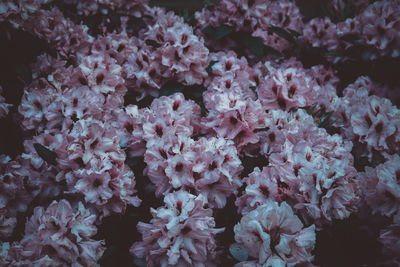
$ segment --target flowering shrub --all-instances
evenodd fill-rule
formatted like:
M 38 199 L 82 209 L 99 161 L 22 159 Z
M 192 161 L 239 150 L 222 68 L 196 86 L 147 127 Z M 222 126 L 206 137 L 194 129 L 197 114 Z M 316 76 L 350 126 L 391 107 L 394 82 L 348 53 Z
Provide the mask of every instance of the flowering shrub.
M 400 266 L 400 84 L 400 0 L 358 1 L 190 0 L 81 1 L 73 0 L 13 0 L 0 2 L 1 71 L 0 76 L 0 266 L 358 266 Z

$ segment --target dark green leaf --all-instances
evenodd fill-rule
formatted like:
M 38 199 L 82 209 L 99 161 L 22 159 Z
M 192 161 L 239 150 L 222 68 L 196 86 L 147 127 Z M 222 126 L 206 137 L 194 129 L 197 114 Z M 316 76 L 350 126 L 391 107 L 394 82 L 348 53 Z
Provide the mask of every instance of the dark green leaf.
M 264 48 L 265 55 L 266 54 L 270 54 L 275 55 L 280 57 L 283 56 L 282 53 L 270 46 L 265 45 Z
M 111 256 L 112 256 L 112 255 L 116 250 L 116 245 L 111 245 L 109 246 L 108 246 L 104 253 L 103 252 L 102 258 L 107 258 Z
M 19 65 L 15 67 L 15 70 L 20 80 L 27 85 L 28 84 L 30 84 L 32 80 L 32 76 L 31 71 L 29 67 L 25 65 Z
M 147 265 L 145 260 L 144 259 L 140 259 L 136 258 L 135 260 L 134 258 L 134 262 L 135 266 L 142 267 L 146 267 Z
M 228 35 L 234 31 L 234 27 L 226 25 L 221 25 L 217 27 L 215 27 L 207 26 L 207 27 L 203 29 L 203 32 L 211 38 L 211 39 L 216 40 L 220 39 Z
M 294 30 L 290 29 L 288 29 L 288 33 L 289 31 L 291 35 L 297 38 L 298 37 L 301 35 L 300 33 Z
M 205 5 L 217 5 L 220 1 L 221 0 L 204 0 Z
M 209 75 L 212 71 L 212 67 L 215 66 L 213 65 L 219 62 L 217 61 L 211 61 L 206 69 L 206 70 L 208 73 Z
M 346 3 L 346 4 L 344 8 L 344 20 L 350 17 L 351 15 L 351 10 L 352 2 L 354 1 L 350 0 Z
M 132 169 L 140 163 L 141 159 L 141 157 L 137 157 L 133 158 L 126 158 L 125 163 L 126 164 Z
M 295 40 L 291 33 L 282 28 L 274 26 L 270 26 L 269 29 L 269 30 L 273 32 L 279 36 L 293 43 L 295 42 Z
M 361 37 L 357 34 L 347 34 L 339 38 L 342 40 L 347 42 L 354 43 L 359 40 L 360 40 Z
M 246 261 L 248 258 L 248 249 L 243 246 L 236 243 L 235 243 L 230 246 L 229 250 L 231 254 L 236 260 L 241 261 L 239 262 Z
M 205 4 L 201 1 L 195 0 L 151 0 L 149 3 L 150 6 L 156 6 L 174 9 L 184 8 L 193 9 L 201 9 L 204 5 Z
M 148 39 L 146 39 L 145 42 L 147 45 L 152 46 L 155 48 L 157 48 L 161 46 L 161 45 L 154 40 Z
M 246 48 L 247 48 L 255 55 L 260 58 L 264 56 L 264 45 L 262 39 L 258 37 L 247 36 L 243 38 L 243 42 Z
M 340 57 L 344 55 L 343 52 L 344 51 L 329 51 L 331 52 L 327 52 L 326 55 L 329 56 L 333 56 Z
M 115 13 L 111 13 L 109 16 L 112 23 L 119 25 L 121 24 L 120 17 L 121 16 Z
M 188 92 L 190 93 L 192 97 L 188 97 L 196 101 L 202 101 L 202 98 L 203 92 L 207 90 L 205 87 L 201 86 L 202 87 L 198 88 L 192 92 Z
M 201 103 L 200 101 L 200 105 L 199 103 L 201 110 L 201 115 L 202 117 L 206 117 L 208 114 L 208 112 L 205 106 L 203 100 Z
M 55 165 L 57 164 L 56 157 L 57 159 L 57 154 L 44 146 L 38 143 L 36 143 L 35 142 L 34 147 L 39 156 L 48 163 Z
M 171 95 L 175 93 L 182 92 L 184 87 L 182 84 L 175 82 L 168 82 L 161 88 L 160 92 L 160 96 L 167 96 Z

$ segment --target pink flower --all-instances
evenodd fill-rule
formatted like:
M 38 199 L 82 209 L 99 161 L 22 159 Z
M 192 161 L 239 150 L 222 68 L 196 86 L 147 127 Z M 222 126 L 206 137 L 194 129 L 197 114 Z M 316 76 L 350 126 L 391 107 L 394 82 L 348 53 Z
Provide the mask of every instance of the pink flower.
M 380 1 L 370 5 L 361 12 L 358 16 L 359 23 L 362 25 L 361 34 L 363 40 L 366 44 L 374 46 L 378 50 L 379 54 L 395 57 L 400 55 L 399 45 L 399 31 L 400 27 L 399 18 L 400 10 L 398 1 Z
M 378 150 L 388 149 L 386 141 L 388 137 L 399 131 L 400 124 L 396 119 L 400 114 L 399 110 L 393 107 L 388 99 L 372 96 L 368 98 L 368 106 L 363 110 L 359 110 L 351 116 L 351 123 L 354 133 L 360 136 L 360 141 L 365 142 L 371 147 L 373 147 Z M 394 117 L 394 121 L 390 119 Z
M 97 230 L 94 224 L 96 216 L 92 214 L 80 203 L 73 208 L 67 200 L 53 201 L 46 210 L 42 207 L 36 207 L 32 216 L 25 226 L 25 236 L 18 244 L 14 244 L 9 249 L 8 253 L 14 263 L 28 263 L 33 264 L 38 261 L 43 261 L 47 262 L 51 260 L 54 263 L 93 265 L 99 260 L 105 249 L 103 241 L 97 241 L 90 238 L 96 234 Z
M 193 34 L 192 28 L 183 22 L 183 18 L 177 16 L 171 12 L 166 13 L 163 9 L 156 8 L 151 11 L 155 13 L 155 25 L 149 25 L 142 37 L 144 40 L 151 41 L 157 44 L 156 53 L 158 59 L 165 70 L 163 74 L 164 78 L 177 77 L 178 81 L 188 85 L 195 84 L 201 84 L 207 74 L 206 70 L 208 63 L 208 50 L 205 46 L 202 39 Z
M 297 216 L 295 216 L 289 205 L 285 202 L 278 204 L 272 201 L 264 205 L 260 206 L 243 217 L 240 222 L 234 228 L 236 242 L 243 245 L 248 251 L 249 255 L 258 259 L 256 263 L 266 266 L 294 266 L 299 263 L 311 262 L 314 259 L 311 253 L 314 247 L 316 238 L 314 225 L 305 228 Z
M 397 155 L 390 156 L 388 161 L 377 166 L 375 169 L 366 166 L 366 172 L 358 174 L 361 184 L 361 188 L 363 193 L 364 199 L 371 208 L 373 213 L 378 212 L 386 216 L 391 216 L 399 210 L 400 206 L 400 187 L 398 183 L 398 177 L 400 177 L 400 157 Z
M 297 68 L 289 68 L 287 69 L 278 69 L 272 73 L 265 80 L 257 90 L 258 96 L 261 103 L 265 109 L 277 109 L 288 110 L 294 107 L 304 107 L 312 105 L 316 100 L 316 96 L 320 88 L 316 83 L 304 70 Z
M 269 199 L 280 201 L 284 200 L 293 203 L 293 207 L 304 220 L 313 222 L 319 226 L 330 221 L 334 218 L 341 219 L 348 217 L 355 208 L 358 198 L 358 189 L 357 180 L 353 179 L 356 174 L 353 164 L 353 158 L 351 154 L 352 144 L 343 140 L 340 136 L 327 134 L 325 130 L 316 127 L 312 117 L 302 110 L 292 113 L 275 110 L 268 113 L 267 124 L 272 126 L 266 131 L 260 134 L 261 140 L 261 152 L 268 155 L 269 165 L 259 174 L 259 170 L 245 179 L 248 187 L 241 198 L 237 201 L 237 205 L 245 212 L 257 207 L 257 203 L 262 204 Z M 267 188 L 268 194 L 262 194 L 258 191 L 261 185 Z M 244 208 L 245 203 L 252 204 Z
M 200 266 L 204 264 L 215 264 L 216 251 L 215 235 L 223 231 L 225 229 L 215 229 L 215 224 L 211 209 L 203 207 L 207 203 L 203 195 L 195 196 L 183 191 L 178 191 L 167 195 L 164 197 L 165 206 L 157 209 L 151 209 L 153 218 L 149 224 L 139 222 L 137 226 L 139 231 L 143 236 L 143 241 L 134 243 L 130 250 L 133 255 L 142 258 L 146 258 L 147 266 L 175 265 L 184 266 Z

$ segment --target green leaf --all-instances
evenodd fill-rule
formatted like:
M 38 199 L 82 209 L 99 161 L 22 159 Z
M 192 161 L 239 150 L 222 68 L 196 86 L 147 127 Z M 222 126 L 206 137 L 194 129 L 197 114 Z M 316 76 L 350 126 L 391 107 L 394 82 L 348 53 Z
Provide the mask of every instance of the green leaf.
M 168 82 L 170 83 L 166 83 L 161 89 L 160 92 L 160 96 L 168 96 L 172 95 L 176 93 L 182 92 L 184 87 L 183 85 L 176 82 Z
M 279 36 L 289 41 L 290 42 L 295 43 L 295 40 L 291 33 L 282 28 L 274 26 L 270 26 L 269 29 L 269 30 L 273 32 Z
M 102 254 L 102 258 L 107 258 L 111 256 L 112 256 L 112 255 L 116 250 L 116 245 L 111 245 L 107 247 L 103 255 Z
M 300 33 L 296 31 L 291 29 L 287 29 L 289 33 L 290 31 L 291 35 L 297 38 L 298 37 L 302 35 Z
M 243 38 L 243 43 L 245 46 L 247 48 L 255 55 L 260 58 L 264 56 L 264 45 L 262 39 L 258 37 L 248 36 L 247 36 Z
M 345 54 L 343 54 L 343 51 L 342 51 L 338 50 L 340 51 L 331 51 L 326 53 L 327 56 L 332 56 L 341 57 Z
M 203 32 L 211 38 L 211 39 L 216 40 L 220 39 L 228 35 L 234 31 L 234 27 L 226 25 L 221 25 L 217 27 L 215 27 L 207 26 L 207 27 L 203 29 Z
M 195 0 L 151 0 L 149 3 L 150 6 L 156 6 L 174 9 L 184 8 L 193 9 L 201 9 L 204 5 L 205 4 L 201 1 Z
M 192 97 L 188 97 L 196 101 L 202 101 L 202 96 L 205 90 L 206 91 L 207 89 L 205 87 L 201 86 L 202 87 L 198 88 L 192 92 L 188 92 L 190 93 Z
M 56 153 L 50 150 L 44 146 L 38 143 L 36 143 L 35 142 L 34 147 L 39 156 L 48 163 L 53 165 L 57 165 L 57 160 L 56 162 L 57 155 Z
M 132 158 L 126 158 L 125 163 L 126 164 L 132 169 L 140 163 L 141 159 L 141 157 L 136 157 Z
M 212 66 L 213 68 L 214 64 L 218 63 L 218 61 L 211 61 L 206 69 L 207 73 L 209 74 L 213 71 Z
M 121 24 L 120 15 L 116 13 L 114 13 L 114 12 L 110 14 L 109 17 L 112 23 L 119 25 Z
M 350 0 L 346 3 L 346 4 L 344 8 L 344 20 L 350 17 L 351 15 L 351 10 L 352 2 L 354 1 Z
M 204 0 L 205 5 L 215 5 L 220 4 L 218 3 L 222 0 Z
M 239 262 L 246 261 L 248 258 L 248 249 L 243 246 L 236 243 L 235 243 L 230 246 L 229 250 L 231 254 L 236 260 L 241 261 Z
M 359 40 L 360 40 L 361 37 L 357 34 L 347 34 L 339 38 L 342 40 L 347 42 L 354 43 Z
M 32 76 L 30 68 L 26 65 L 17 65 L 19 66 L 15 66 L 15 70 L 17 74 L 19 79 L 26 85 L 30 84 L 32 81 Z
M 270 54 L 275 55 L 280 57 L 283 56 L 282 53 L 270 46 L 266 45 L 265 44 L 264 49 L 265 54 Z
M 135 265 L 135 266 L 142 267 L 146 267 L 147 265 L 145 259 L 141 259 L 137 258 L 133 261 Z

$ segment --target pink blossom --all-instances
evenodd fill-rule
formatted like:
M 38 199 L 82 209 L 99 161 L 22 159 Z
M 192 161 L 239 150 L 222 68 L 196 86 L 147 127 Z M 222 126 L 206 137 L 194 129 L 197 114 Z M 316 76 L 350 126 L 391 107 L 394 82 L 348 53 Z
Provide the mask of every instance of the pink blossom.
M 258 87 L 257 92 L 261 103 L 265 109 L 277 109 L 288 110 L 294 107 L 305 107 L 313 104 L 316 100 L 317 93 L 321 89 L 316 83 L 304 70 L 297 68 L 290 68 L 286 69 L 278 69 L 272 73 L 262 82 L 260 87 Z
M 32 216 L 25 226 L 25 236 L 20 242 L 12 245 L 8 251 L 8 256 L 12 265 L 25 264 L 34 264 L 40 262 L 51 262 L 59 264 L 72 263 L 83 265 L 95 265 L 105 250 L 103 241 L 97 241 L 90 238 L 98 231 L 93 224 L 96 220 L 96 216 L 92 214 L 80 203 L 76 206 L 72 207 L 70 203 L 65 200 L 58 201 L 53 201 L 46 210 L 39 206 L 35 208 Z
M 207 203 L 203 195 L 195 196 L 183 191 L 178 191 L 167 195 L 164 197 L 165 206 L 157 209 L 150 209 L 153 217 L 149 224 L 138 222 L 138 231 L 143 235 L 143 241 L 134 243 L 131 249 L 131 253 L 141 258 L 145 258 L 148 266 L 174 265 L 185 266 L 213 266 L 216 262 L 216 250 L 215 235 L 223 231 L 224 229 L 215 229 L 215 224 L 211 209 L 203 207 Z
M 373 213 L 377 213 L 378 212 L 386 216 L 391 216 L 399 210 L 400 200 L 398 178 L 400 174 L 400 167 L 399 169 L 400 158 L 397 154 L 390 157 L 388 161 L 379 165 L 374 169 L 370 167 L 366 167 L 364 173 L 359 173 L 359 178 L 361 183 L 361 187 L 364 199 L 371 208 Z
M 293 212 L 289 205 L 285 202 L 278 204 L 272 201 L 264 205 L 260 206 L 243 217 L 240 222 L 234 228 L 236 242 L 243 245 L 248 251 L 249 255 L 258 259 L 257 263 L 266 266 L 294 266 L 299 263 L 310 262 L 314 259 L 311 253 L 314 247 L 316 238 L 314 225 L 305 228 L 297 216 Z

